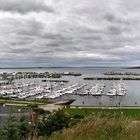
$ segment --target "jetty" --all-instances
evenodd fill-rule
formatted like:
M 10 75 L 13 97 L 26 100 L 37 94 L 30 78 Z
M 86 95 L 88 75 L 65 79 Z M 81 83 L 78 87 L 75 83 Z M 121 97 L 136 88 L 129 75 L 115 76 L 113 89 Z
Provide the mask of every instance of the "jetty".
M 62 83 L 63 82 L 64 83 L 68 83 L 70 81 L 66 80 L 49 80 L 43 79 L 42 82 L 51 82 Z
M 62 75 L 65 76 L 81 76 L 82 74 L 81 73 L 69 72 L 63 72 Z

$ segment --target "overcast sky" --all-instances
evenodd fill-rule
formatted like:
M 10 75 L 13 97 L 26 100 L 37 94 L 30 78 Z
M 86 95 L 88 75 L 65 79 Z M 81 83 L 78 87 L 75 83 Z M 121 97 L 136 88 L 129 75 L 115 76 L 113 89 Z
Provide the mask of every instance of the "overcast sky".
M 29 66 L 123 66 L 140 65 L 140 0 L 0 0 L 0 67 Z

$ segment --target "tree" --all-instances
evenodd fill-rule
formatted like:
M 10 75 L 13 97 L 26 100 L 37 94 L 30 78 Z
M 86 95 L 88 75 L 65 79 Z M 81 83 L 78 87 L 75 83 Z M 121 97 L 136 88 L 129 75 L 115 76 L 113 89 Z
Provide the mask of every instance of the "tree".
M 34 132 L 33 133 L 34 129 L 34 128 L 32 124 L 27 122 L 25 116 L 22 115 L 19 120 L 19 127 L 18 125 L 19 129 L 19 134 L 22 139 L 26 139 L 27 137 L 32 136 Z
M 39 134 L 42 136 L 50 136 L 53 132 L 61 130 L 65 127 L 66 129 L 69 125 L 70 120 L 69 116 L 65 115 L 65 114 L 62 110 L 58 110 L 60 111 L 54 112 L 54 113 L 47 116 L 48 117 L 44 116 L 41 121 L 38 122 L 38 126 Z
M 0 137 L 1 135 L 0 139 L 3 140 L 22 140 L 26 139 L 30 136 L 32 136 L 34 128 L 33 130 L 33 127 L 31 123 L 30 125 L 23 115 L 17 120 L 17 118 L 11 115 L 10 115 L 7 121 L 0 130 Z
M 18 130 L 19 124 L 16 120 L 15 118 L 16 117 L 10 116 L 8 120 L 0 130 L 0 135 L 2 140 L 19 140 L 20 139 L 19 128 Z

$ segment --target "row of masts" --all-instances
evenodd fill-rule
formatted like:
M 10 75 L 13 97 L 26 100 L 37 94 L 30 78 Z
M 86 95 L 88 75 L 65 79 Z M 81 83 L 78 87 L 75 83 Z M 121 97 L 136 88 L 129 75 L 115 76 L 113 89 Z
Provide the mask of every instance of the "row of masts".
M 82 85 L 74 84 L 66 87 L 65 85 L 62 89 L 61 89 L 53 91 L 52 93 L 51 90 L 48 94 L 44 93 L 46 94 L 42 94 L 36 97 L 36 99 L 42 99 L 44 98 L 47 99 L 45 98 L 50 99 L 54 99 L 59 97 L 63 95 L 70 94 L 75 94 L 80 90 L 86 86 L 86 84 L 80 84 Z
M 36 82 L 25 82 L 23 83 L 15 83 L 11 85 L 0 86 L 0 96 L 2 97 L 15 98 L 24 99 L 29 98 L 44 99 L 54 99 L 59 97 L 63 95 L 69 94 L 88 95 L 99 96 L 103 95 L 114 96 L 124 96 L 126 93 L 127 89 L 124 83 L 122 82 L 121 82 L 117 84 L 112 84 L 109 91 L 106 94 L 104 90 L 106 86 L 106 85 L 102 83 L 98 83 L 93 86 L 89 89 L 82 93 L 78 92 L 83 89 L 86 85 L 87 84 L 81 84 L 65 85 L 67 84 L 63 82 L 57 83 L 56 82 L 52 84 L 53 83 L 46 84 L 48 83 L 43 84 L 39 84 Z
M 31 83 L 26 82 L 24 83 L 20 83 L 11 85 L 3 86 L 0 87 L 0 96 L 2 97 L 15 98 L 24 99 L 28 98 L 33 97 L 37 99 L 54 99 L 63 95 L 68 94 L 74 94 L 74 92 L 76 92 L 80 90 L 87 85 L 85 84 L 80 84 L 82 85 L 77 84 L 69 85 L 65 85 L 66 83 L 61 82 L 58 84 L 54 82 L 52 85 L 52 83 L 46 84 L 41 85 L 35 82 L 31 82 Z
M 109 96 L 124 96 L 126 94 L 127 90 L 127 88 L 125 84 L 121 82 L 117 84 L 112 84 L 109 91 L 105 93 L 104 90 L 104 88 L 107 86 L 104 84 L 102 84 L 98 83 L 94 85 L 96 86 L 93 86 L 85 92 L 87 93 L 85 94 L 96 96 L 106 95 Z

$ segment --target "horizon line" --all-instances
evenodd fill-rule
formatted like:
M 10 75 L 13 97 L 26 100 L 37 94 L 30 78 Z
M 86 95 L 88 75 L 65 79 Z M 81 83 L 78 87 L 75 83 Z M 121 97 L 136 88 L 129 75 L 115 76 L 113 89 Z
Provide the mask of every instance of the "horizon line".
M 0 67 L 0 69 L 29 69 L 34 68 L 34 69 L 49 68 L 129 68 L 140 67 L 138 66 L 33 66 L 31 67 L 25 66 L 21 67 Z

